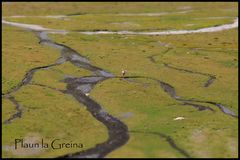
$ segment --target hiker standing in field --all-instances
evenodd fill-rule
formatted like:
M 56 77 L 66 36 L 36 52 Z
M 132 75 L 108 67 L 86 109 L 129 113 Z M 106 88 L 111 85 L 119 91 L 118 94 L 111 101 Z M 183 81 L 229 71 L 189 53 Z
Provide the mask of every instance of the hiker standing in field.
M 122 69 L 122 73 L 121 71 L 122 75 L 123 78 L 124 76 L 125 75 L 127 71 Z

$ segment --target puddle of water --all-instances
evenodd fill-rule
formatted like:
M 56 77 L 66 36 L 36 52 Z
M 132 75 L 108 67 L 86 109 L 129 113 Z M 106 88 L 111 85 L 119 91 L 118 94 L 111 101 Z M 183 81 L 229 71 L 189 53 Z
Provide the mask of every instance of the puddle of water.
M 78 83 L 96 83 L 100 81 L 106 79 L 103 77 L 81 77 L 83 78 L 79 78 L 75 79 L 75 82 Z
M 92 89 L 92 85 L 90 84 L 85 84 L 81 85 L 78 85 L 77 90 L 81 90 L 80 91 L 85 94 L 90 92 Z
M 99 70 L 100 75 L 104 77 L 114 77 L 114 75 L 108 72 L 103 70 Z
M 129 118 L 133 116 L 134 114 L 131 112 L 127 112 L 125 113 L 121 113 L 119 116 L 119 118 L 125 118 L 123 119 L 128 118 Z
M 62 64 L 67 61 L 66 60 L 66 59 L 62 57 L 61 57 L 56 60 L 56 64 Z
M 217 107 L 219 107 L 221 111 L 225 113 L 234 117 L 237 117 L 235 113 L 224 106 L 220 104 L 216 104 Z
M 78 60 L 82 62 L 89 63 L 89 59 L 88 61 L 87 59 L 76 54 L 72 54 L 71 57 L 72 61 L 73 60 L 79 61 Z

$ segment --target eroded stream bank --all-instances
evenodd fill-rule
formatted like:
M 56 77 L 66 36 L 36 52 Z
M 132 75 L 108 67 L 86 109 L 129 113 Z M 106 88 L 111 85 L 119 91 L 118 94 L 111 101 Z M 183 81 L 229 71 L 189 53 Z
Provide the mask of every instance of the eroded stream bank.
M 183 98 L 177 95 L 174 87 L 171 85 L 158 79 L 150 77 L 142 76 L 133 76 L 129 77 L 124 77 L 127 78 L 137 78 L 150 79 L 158 83 L 163 90 L 172 98 L 178 101 L 183 102 L 182 104 L 184 105 L 188 105 L 192 106 L 196 108 L 198 108 L 199 111 L 205 110 L 209 110 L 213 112 L 214 112 L 214 109 L 213 109 L 208 106 L 200 105 L 201 104 L 196 104 L 194 103 L 199 103 L 210 104 L 215 106 L 220 109 L 223 113 L 235 118 L 238 118 L 238 116 L 226 106 L 220 103 L 215 102 L 211 101 L 206 101 L 195 99 L 191 99 Z
M 22 112 L 23 108 L 20 103 L 16 100 L 14 96 L 7 96 L 7 100 L 8 99 L 15 105 L 16 113 L 14 113 L 14 114 L 9 117 L 11 118 L 9 118 L 2 123 L 6 124 L 10 124 L 13 120 L 17 118 L 21 118 L 22 116 Z
M 17 113 L 13 115 L 7 120 L 5 124 L 6 124 L 16 118 L 20 118 L 22 112 L 19 111 L 20 104 L 10 95 L 19 90 L 22 86 L 27 85 L 36 85 L 41 86 L 41 84 L 37 84 L 31 83 L 31 81 L 35 72 L 41 69 L 45 69 L 54 66 L 62 64 L 68 61 L 74 65 L 81 68 L 86 69 L 92 72 L 93 76 L 101 76 L 97 77 L 86 78 L 82 77 L 73 79 L 68 78 L 64 79 L 67 84 L 67 90 L 60 92 L 67 94 L 71 94 L 78 101 L 83 104 L 87 106 L 87 110 L 92 114 L 92 116 L 102 123 L 107 127 L 109 136 L 107 141 L 99 144 L 92 148 L 84 151 L 71 154 L 64 155 L 63 157 L 103 157 L 112 151 L 119 147 L 123 145 L 127 142 L 129 138 L 128 131 L 128 127 L 118 119 L 103 111 L 102 107 L 96 102 L 84 94 L 90 92 L 93 86 L 102 81 L 115 76 L 110 73 L 98 67 L 91 65 L 89 61 L 74 50 L 67 46 L 53 42 L 47 37 L 47 32 L 41 31 L 31 30 L 29 31 L 35 32 L 38 37 L 40 41 L 39 43 L 44 45 L 48 45 L 52 47 L 60 49 L 61 53 L 61 57 L 57 61 L 56 63 L 51 65 L 39 67 L 34 68 L 28 71 L 21 82 L 17 86 L 10 90 L 6 94 L 2 94 L 2 97 L 9 98 L 16 105 Z M 57 89 L 51 88 L 55 90 Z
M 169 68 L 172 69 L 185 72 L 195 74 L 197 74 L 209 77 L 209 79 L 207 80 L 203 86 L 205 87 L 209 87 L 214 81 L 216 78 L 216 76 L 211 74 L 205 73 L 203 73 L 199 72 L 186 69 L 179 68 L 168 64 L 166 63 L 164 63 L 164 66 Z
M 168 142 L 170 146 L 176 150 L 182 155 L 187 158 L 191 158 L 190 154 L 188 152 L 181 148 L 177 146 L 175 142 L 171 137 L 166 135 L 162 133 L 155 132 L 151 132 L 137 131 L 130 131 L 130 133 L 135 133 L 146 134 L 158 136 L 161 138 L 163 138 Z
M 87 108 L 87 109 L 95 118 L 106 126 L 108 130 L 108 140 L 102 143 L 98 144 L 94 147 L 80 152 L 69 154 L 60 157 L 79 157 L 83 158 L 98 157 L 105 157 L 109 153 L 118 148 L 124 145 L 129 139 L 128 128 L 125 124 L 118 119 L 112 116 L 108 113 L 104 111 L 102 107 L 95 101 L 85 94 L 88 93 L 93 89 L 94 85 L 98 84 L 105 80 L 113 78 L 123 78 L 115 76 L 109 72 L 98 67 L 90 64 L 89 60 L 76 51 L 65 45 L 60 44 L 55 42 L 48 38 L 47 33 L 58 32 L 59 30 L 54 31 L 54 30 L 49 31 L 42 28 L 37 29 L 32 26 L 29 27 L 25 25 L 27 24 L 21 25 L 9 22 L 10 23 L 3 22 L 9 25 L 14 25 L 18 27 L 22 27 L 36 33 L 40 41 L 39 43 L 44 45 L 48 45 L 52 47 L 60 49 L 61 53 L 61 57 L 57 60 L 56 64 L 31 69 L 25 76 L 21 84 L 14 89 L 10 92 L 8 92 L 8 95 L 11 95 L 12 91 L 17 91 L 21 86 L 30 84 L 32 78 L 35 72 L 41 69 L 48 68 L 55 65 L 59 65 L 64 63 L 68 61 L 74 65 L 81 68 L 91 71 L 93 75 L 86 77 L 79 77 L 67 78 L 63 81 L 68 84 L 67 85 L 66 91 L 60 91 L 66 94 L 70 94 L 80 103 L 84 104 Z M 204 101 L 188 99 L 184 99 L 176 95 L 175 88 L 171 85 L 167 83 L 160 80 L 149 77 L 139 76 L 124 77 L 126 79 L 143 78 L 147 79 L 151 79 L 158 83 L 161 87 L 169 96 L 178 101 L 183 102 L 184 105 L 190 105 L 201 110 L 206 110 L 215 111 L 207 106 L 196 104 L 194 103 L 206 103 L 211 104 L 216 106 L 224 113 L 233 117 L 237 117 L 237 115 L 226 107 L 219 103 L 208 101 Z M 176 147 L 177 144 L 171 145 L 171 141 L 169 141 L 170 145 L 175 149 L 181 152 L 182 148 L 181 150 L 180 147 Z M 182 152 L 185 157 L 190 157 L 187 153 Z M 40 85 L 38 84 L 31 84 L 34 85 Z
M 108 140 L 102 143 L 96 145 L 95 147 L 79 152 L 62 156 L 61 157 L 81 158 L 94 157 L 103 157 L 112 151 L 119 147 L 123 145 L 127 142 L 129 138 L 128 131 L 128 127 L 122 122 L 108 113 L 104 111 L 102 107 L 95 101 L 86 95 L 86 93 L 89 93 L 96 84 L 114 76 L 113 74 L 98 67 L 91 65 L 88 59 L 82 56 L 76 51 L 67 46 L 51 41 L 47 36 L 47 32 L 38 32 L 37 34 L 40 40 L 40 44 L 48 45 L 52 47 L 57 48 L 61 50 L 61 58 L 63 63 L 68 61 L 77 67 L 82 68 L 88 70 L 94 75 L 90 77 L 67 78 L 63 81 L 67 84 L 67 88 L 64 94 L 70 94 L 80 103 L 84 104 L 87 108 L 87 109 L 92 115 L 95 118 L 106 126 L 108 130 Z
M 90 92 L 96 84 L 108 79 L 115 78 L 121 78 L 123 77 L 118 77 L 96 66 L 92 66 L 86 58 L 82 56 L 76 51 L 67 46 L 53 42 L 47 38 L 45 33 L 40 32 L 39 34 L 40 43 L 61 49 L 61 56 L 65 62 L 68 61 L 74 65 L 78 67 L 86 69 L 92 72 L 94 74 L 91 76 L 81 77 L 65 78 L 64 82 L 67 83 L 67 87 L 66 94 L 70 94 L 78 100 L 81 103 L 87 106 L 87 110 L 98 120 L 104 124 L 108 129 L 109 137 L 107 141 L 96 145 L 95 147 L 79 152 L 62 156 L 60 157 L 82 158 L 105 157 L 107 154 L 123 145 L 127 142 L 129 138 L 127 126 L 119 120 L 117 118 L 113 117 L 103 110 L 103 108 L 96 102 L 92 99 L 85 95 Z M 174 143 L 175 148 L 169 141 L 169 144 L 175 149 L 179 150 L 183 150 Z M 183 156 L 187 155 L 181 152 Z M 134 77 L 125 77 L 128 78 L 136 78 Z

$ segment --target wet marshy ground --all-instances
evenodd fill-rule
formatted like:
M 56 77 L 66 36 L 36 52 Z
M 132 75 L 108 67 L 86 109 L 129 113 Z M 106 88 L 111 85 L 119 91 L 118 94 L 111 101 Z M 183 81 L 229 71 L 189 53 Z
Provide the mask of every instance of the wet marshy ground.
M 10 100 L 16 107 L 16 113 L 12 115 L 9 119 L 4 122 L 5 125 L 9 125 L 12 121 L 22 117 L 24 113 L 22 109 L 24 107 L 18 102 L 16 100 L 12 94 L 18 91 L 22 86 L 29 85 L 34 85 L 43 86 L 72 96 L 80 103 L 86 106 L 88 110 L 94 118 L 107 127 L 108 131 L 108 138 L 105 142 L 98 144 L 92 148 L 83 151 L 61 156 L 59 157 L 80 158 L 104 157 L 114 150 L 124 145 L 129 139 L 129 127 L 117 118 L 112 116 L 110 113 L 105 112 L 103 107 L 97 102 L 88 96 L 87 95 L 94 87 L 96 85 L 106 80 L 115 78 L 127 80 L 132 83 L 136 83 L 135 79 L 142 79 L 151 80 L 157 83 L 165 93 L 173 99 L 182 103 L 182 105 L 189 105 L 201 111 L 208 110 L 215 113 L 215 110 L 209 106 L 209 104 L 214 106 L 221 110 L 223 113 L 235 118 L 239 117 L 226 106 L 217 102 L 199 100 L 197 99 L 190 99 L 182 97 L 176 93 L 174 86 L 159 79 L 143 76 L 128 76 L 122 77 L 116 76 L 108 71 L 97 66 L 92 65 L 88 59 L 75 50 L 66 45 L 61 44 L 53 41 L 48 37 L 48 33 L 55 32 L 59 32 L 52 30 L 50 31 L 40 27 L 34 28 L 33 24 L 29 26 L 26 25 L 3 21 L 6 24 L 26 28 L 30 31 L 35 33 L 39 40 L 39 45 L 47 45 L 51 47 L 59 49 L 60 56 L 56 61 L 56 63 L 49 65 L 30 69 L 25 75 L 23 80 L 18 85 L 2 95 L 2 97 Z M 64 62 L 69 62 L 75 66 L 87 70 L 91 72 L 92 76 L 76 77 L 66 77 L 63 82 L 67 84 L 66 90 L 61 90 L 48 86 L 31 82 L 35 73 L 40 70 L 47 69 L 59 65 L 66 63 Z M 208 87 L 213 83 L 216 78 L 216 76 L 212 74 L 204 73 L 181 68 L 168 64 L 164 63 L 164 66 L 168 68 L 192 74 L 197 74 L 209 77 L 209 79 L 204 83 L 203 87 Z M 212 27 L 207 29 L 200 29 L 196 31 L 171 31 L 156 33 L 154 34 L 179 34 L 212 31 L 218 31 L 220 28 L 225 29 L 236 26 L 236 21 L 231 25 L 227 25 Z M 170 137 L 161 133 L 149 132 L 143 134 L 150 134 L 159 136 L 165 139 L 169 143 L 171 147 L 179 152 L 185 157 L 191 157 L 187 151 L 176 145 L 175 141 Z M 93 33 L 86 32 L 83 34 L 115 34 L 115 32 L 105 32 L 97 31 Z M 148 57 L 152 63 L 156 63 L 154 57 L 158 55 L 153 55 Z M 116 32 L 116 34 L 135 34 L 135 32 Z M 130 133 L 143 133 L 140 131 L 130 131 Z M 168 48 L 163 54 L 167 53 L 172 48 Z M 140 33 L 144 35 L 148 33 Z

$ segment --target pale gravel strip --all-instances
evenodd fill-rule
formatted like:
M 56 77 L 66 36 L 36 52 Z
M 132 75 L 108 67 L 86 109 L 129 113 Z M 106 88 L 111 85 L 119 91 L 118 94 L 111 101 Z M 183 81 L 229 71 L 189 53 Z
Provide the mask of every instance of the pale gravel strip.
M 98 31 L 90 32 L 92 31 L 78 32 L 80 33 L 89 35 L 102 34 L 112 34 L 129 35 L 174 35 L 183 34 L 198 33 L 215 32 L 226 30 L 239 27 L 238 26 L 238 18 L 236 18 L 233 24 L 228 24 L 212 27 L 203 28 L 195 30 L 171 30 L 167 31 L 149 32 L 143 32 L 125 31 Z
M 56 33 L 65 34 L 68 32 L 65 30 L 60 30 L 45 28 L 39 25 L 27 24 L 14 22 L 10 22 L 5 20 L 2 20 L 2 24 L 5 24 L 13 26 L 22 28 L 27 29 L 33 31 L 45 31 L 49 33 Z
M 171 30 L 167 31 L 149 32 L 143 32 L 125 31 L 90 31 L 78 32 L 78 33 L 90 35 L 101 34 L 111 34 L 130 35 L 173 35 L 184 34 L 197 33 L 216 32 L 230 29 L 239 27 L 238 26 L 238 18 L 236 18 L 232 24 L 228 24 L 212 27 L 203 28 L 195 30 Z M 2 20 L 2 23 L 23 28 L 28 29 L 35 31 L 47 31 L 48 33 L 65 34 L 69 33 L 68 31 L 64 30 L 60 30 L 45 28 L 39 25 L 25 24 L 23 23 L 9 22 L 5 20 Z

